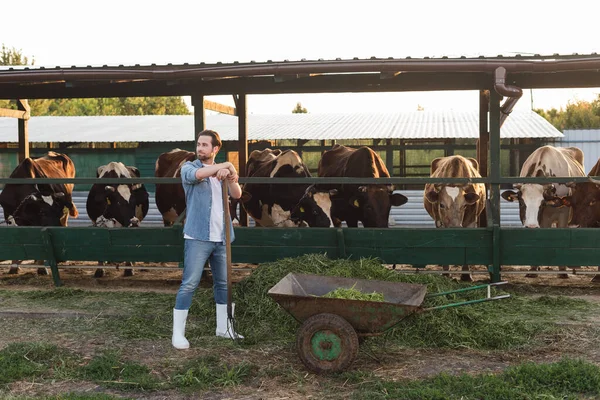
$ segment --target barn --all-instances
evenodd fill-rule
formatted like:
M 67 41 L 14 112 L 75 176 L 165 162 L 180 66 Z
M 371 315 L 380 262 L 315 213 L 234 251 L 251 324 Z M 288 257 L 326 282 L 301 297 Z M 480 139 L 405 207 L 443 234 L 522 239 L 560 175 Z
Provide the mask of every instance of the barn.
M 291 148 L 298 152 L 315 177 L 320 154 L 336 143 L 352 146 L 366 145 L 379 152 L 392 176 L 405 177 L 429 177 L 430 159 L 456 154 L 476 158 L 476 140 L 478 136 L 478 113 L 448 110 L 386 113 L 248 115 L 248 151 L 267 148 Z M 29 122 L 30 153 L 35 156 L 44 154 L 51 149 L 70 155 L 76 165 L 77 177 L 94 178 L 98 166 L 114 160 L 138 167 L 143 177 L 153 177 L 156 158 L 162 153 L 178 148 L 194 151 L 194 140 L 184 140 L 193 130 L 193 115 L 153 116 L 32 117 Z M 530 110 L 511 112 L 502 130 L 501 166 L 503 175 L 518 175 L 520 165 L 534 149 L 554 140 L 559 140 L 564 136 L 542 117 Z M 400 185 L 403 192 L 409 199 L 409 204 L 392 210 L 393 226 L 432 227 L 433 222 L 421 205 L 422 185 Z M 215 113 L 207 116 L 207 126 L 219 132 L 224 142 L 224 150 L 217 155 L 221 159 L 238 163 L 237 119 L 233 116 Z M 14 120 L 0 118 L 0 178 L 7 178 L 18 163 L 18 143 Z M 502 203 L 506 210 L 503 221 L 505 225 L 520 225 L 515 204 Z M 91 184 L 75 185 L 75 197 L 78 208 L 85 209 L 85 200 Z M 151 201 L 151 208 L 145 224 L 160 226 L 162 222 L 155 203 Z M 84 215 L 71 221 L 71 226 L 88 226 L 91 222 Z M 153 199 L 154 184 L 147 184 Z
M 0 71 L 0 99 L 18 99 L 18 110 L 0 110 L 0 115 L 18 118 L 18 159 L 29 156 L 29 129 L 30 111 L 25 99 L 107 97 L 166 96 L 190 96 L 194 107 L 193 130 L 186 134 L 192 137 L 207 126 L 206 96 L 234 95 L 240 176 L 244 176 L 250 142 L 247 96 L 258 94 L 389 92 L 464 90 L 479 91 L 479 101 L 474 106 L 477 116 L 475 150 L 483 178 L 425 178 L 410 176 L 396 176 L 389 178 L 335 178 L 339 183 L 413 185 L 421 186 L 426 183 L 485 183 L 490 191 L 486 227 L 467 229 L 390 229 L 380 231 L 369 229 L 318 229 L 287 231 L 270 229 L 239 227 L 232 251 L 233 262 L 262 262 L 310 252 L 325 252 L 331 257 L 378 257 L 387 263 L 426 264 L 487 264 L 493 281 L 500 281 L 500 265 L 596 265 L 595 252 L 600 231 L 572 229 L 525 230 L 501 226 L 501 187 L 517 182 L 550 183 L 548 178 L 516 178 L 513 174 L 505 175 L 502 170 L 503 131 L 513 108 L 526 88 L 600 87 L 600 58 L 597 54 L 564 56 L 536 54 L 492 57 L 386 58 L 282 61 L 118 66 L 55 68 L 10 68 Z M 56 262 L 85 258 L 119 261 L 177 261 L 181 259 L 181 233 L 179 228 L 140 228 L 134 235 L 124 229 L 100 231 L 95 228 L 27 228 L 14 230 L 0 226 L 0 236 L 7 245 L 0 248 L 0 258 L 48 258 L 56 273 Z M 175 178 L 139 178 L 142 183 L 177 183 Z M 584 182 L 587 177 L 562 177 L 551 181 Z M 69 178 L 68 183 L 89 184 L 95 181 L 90 178 Z M 259 183 L 266 178 L 243 178 L 242 183 Z M 320 178 L 302 178 L 304 183 L 317 183 Z M 27 179 L 16 179 L 10 183 L 29 183 Z M 85 240 L 95 246 L 81 247 Z M 7 178 L 0 178 L 0 183 L 7 183 Z M 393 162 L 393 154 L 385 160 Z

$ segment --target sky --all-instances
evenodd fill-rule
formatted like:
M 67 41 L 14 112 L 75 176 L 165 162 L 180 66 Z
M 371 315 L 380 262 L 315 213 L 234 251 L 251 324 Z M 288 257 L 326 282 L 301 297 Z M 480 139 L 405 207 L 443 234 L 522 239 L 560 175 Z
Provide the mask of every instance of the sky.
M 275 1 L 267 0 L 189 1 L 171 0 L 167 1 L 105 0 L 99 2 L 31 0 L 25 3 L 9 1 L 2 5 L 4 17 L 0 19 L 0 43 L 19 49 L 39 66 L 85 66 L 149 64 L 283 60 L 388 57 L 486 56 L 526 54 L 588 54 L 600 51 L 596 18 L 599 6 L 592 1 L 573 0 L 569 1 L 507 0 L 500 2 L 448 0 L 393 1 L 389 0 L 351 1 L 324 0 Z M 438 92 L 254 95 L 248 96 L 248 113 L 273 114 L 289 113 L 299 101 L 312 113 L 413 111 L 420 106 L 427 110 L 478 110 L 478 93 L 473 91 Z M 515 109 L 564 107 L 569 101 L 592 100 L 600 93 L 600 87 L 591 89 L 525 90 Z M 210 100 L 233 106 L 232 96 L 212 96 Z

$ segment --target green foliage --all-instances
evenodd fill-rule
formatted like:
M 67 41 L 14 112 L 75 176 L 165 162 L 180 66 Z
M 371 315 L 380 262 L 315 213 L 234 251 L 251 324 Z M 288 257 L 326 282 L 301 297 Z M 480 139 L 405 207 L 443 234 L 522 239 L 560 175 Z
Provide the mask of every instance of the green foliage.
M 292 111 L 292 113 L 308 113 L 307 109 L 304 106 L 303 108 L 300 102 L 297 102 L 296 106 Z
M 582 101 L 577 101 L 573 103 L 569 102 L 565 109 L 558 110 L 554 108 L 549 110 L 536 109 L 535 111 L 547 120 L 560 131 L 567 129 L 593 129 L 600 128 L 600 95 L 592 102 Z
M 251 364 L 244 362 L 240 364 L 231 366 L 219 362 L 217 357 L 209 356 L 190 361 L 175 373 L 171 379 L 175 386 L 191 388 L 197 390 L 204 390 L 212 388 L 235 386 L 245 383 L 253 376 L 256 368 Z
M 48 372 L 50 368 L 59 366 L 67 362 L 68 357 L 55 346 L 41 343 L 12 343 L 0 351 L 0 385 L 23 379 L 28 377 L 44 375 Z
M 22 50 L 14 48 L 7 48 L 3 43 L 0 52 L 0 65 L 7 66 L 18 66 L 29 65 L 29 61 L 27 57 L 23 56 Z M 32 59 L 31 66 L 34 62 Z
M 457 376 L 442 374 L 430 379 L 419 381 L 383 381 L 364 379 L 359 390 L 353 393 L 353 398 L 360 399 L 390 399 L 394 398 L 427 400 L 440 399 L 461 399 L 465 400 L 476 399 L 498 400 L 503 399 L 565 399 L 598 398 L 600 394 L 600 367 L 584 361 L 565 359 L 559 362 L 550 364 L 528 363 L 509 368 L 499 375 L 485 374 L 474 376 L 464 374 Z
M 359 290 L 355 289 L 353 285 L 353 287 L 348 289 L 344 288 L 339 288 L 332 291 L 322 296 L 324 298 L 333 298 L 355 300 L 367 301 L 384 302 L 385 300 L 383 294 L 378 292 L 364 293 Z
M 122 389 L 148 389 L 155 388 L 159 383 L 150 373 L 150 368 L 130 361 L 122 361 L 119 353 L 115 351 L 107 351 L 93 359 L 80 371 L 81 378 L 102 383 L 108 386 L 115 387 Z

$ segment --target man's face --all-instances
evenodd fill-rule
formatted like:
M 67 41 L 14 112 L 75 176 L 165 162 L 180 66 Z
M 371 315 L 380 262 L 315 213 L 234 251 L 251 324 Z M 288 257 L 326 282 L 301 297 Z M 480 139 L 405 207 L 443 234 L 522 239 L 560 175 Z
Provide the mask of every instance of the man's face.
M 197 147 L 196 152 L 199 160 L 203 162 L 213 159 L 216 154 L 218 150 L 217 146 L 213 147 L 212 142 L 212 138 L 209 136 L 199 136 L 197 143 Z

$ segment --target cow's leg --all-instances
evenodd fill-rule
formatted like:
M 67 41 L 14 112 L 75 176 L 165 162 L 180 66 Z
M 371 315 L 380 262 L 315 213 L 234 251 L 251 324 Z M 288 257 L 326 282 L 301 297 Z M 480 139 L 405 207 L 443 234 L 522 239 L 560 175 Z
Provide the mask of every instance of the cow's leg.
M 356 219 L 346 219 L 346 222 L 348 227 L 357 228 L 358 226 L 358 220 Z
M 461 281 L 472 282 L 473 280 L 472 275 L 470 274 L 461 274 Z M 462 266 L 462 271 L 469 271 L 469 265 L 466 264 Z
M 558 278 L 563 279 L 568 279 L 568 274 L 558 274 Z M 567 271 L 567 266 L 559 266 L 559 271 Z
M 12 264 L 9 270 L 8 274 L 17 274 L 20 272 L 20 268 L 18 266 L 21 262 L 21 260 L 12 260 Z
M 443 272 L 444 271 L 448 271 L 450 270 L 450 266 L 448 265 L 442 265 Z M 443 273 L 442 276 L 449 277 L 450 277 L 450 274 L 448 273 Z
M 94 278 L 100 278 L 104 277 L 104 269 L 102 268 L 97 268 L 94 275 Z M 100 266 L 100 267 L 104 265 L 104 262 L 100 261 L 98 261 L 98 266 Z
M 596 274 L 592 280 L 592 282 L 600 282 L 600 274 L 597 275 Z M 598 272 L 600 272 L 600 266 L 597 267 Z
M 37 274 L 40 275 L 49 275 L 49 273 L 46 267 L 42 267 L 37 269 Z M 36 259 L 35 264 L 41 265 L 45 265 L 45 261 L 43 260 L 37 260 Z
M 559 228 L 568 228 L 569 214 L 571 213 L 568 211 L 562 211 L 558 217 L 557 226 Z M 560 274 L 559 273 L 558 278 L 562 279 L 566 279 L 568 278 L 568 274 Z M 567 266 L 559 266 L 559 271 L 565 271 L 567 270 Z
M 133 269 L 129 268 L 125 268 L 123 276 L 126 277 L 130 277 L 134 275 Z M 133 262 L 125 262 L 125 266 L 133 266 Z

